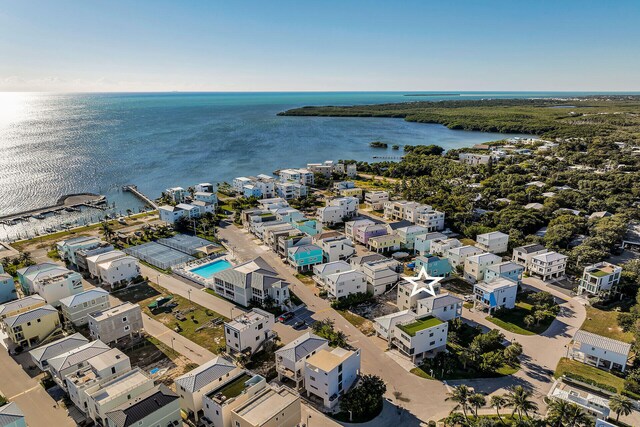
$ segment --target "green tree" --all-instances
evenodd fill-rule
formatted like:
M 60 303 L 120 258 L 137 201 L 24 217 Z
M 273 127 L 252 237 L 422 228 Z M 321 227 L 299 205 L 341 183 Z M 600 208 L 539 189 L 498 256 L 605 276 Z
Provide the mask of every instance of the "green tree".
M 513 343 L 509 345 L 504 349 L 503 353 L 506 360 L 511 364 L 517 363 L 518 358 L 523 352 L 523 348 L 521 344 L 517 342 L 513 342 Z
M 634 407 L 633 401 L 625 396 L 619 395 L 615 395 L 610 398 L 609 403 L 609 407 L 612 411 L 616 413 L 616 421 L 618 421 L 621 414 L 622 415 L 627 416 L 633 411 Z
M 340 400 L 340 409 L 345 412 L 349 412 L 357 419 L 368 418 L 375 414 L 381 409 L 383 402 L 383 397 L 386 390 L 386 386 L 384 382 L 380 377 L 373 375 L 363 375 L 356 386 L 346 393 Z
M 493 395 L 490 399 L 490 403 L 491 407 L 495 408 L 497 416 L 498 416 L 501 422 L 502 422 L 502 417 L 500 413 L 500 410 L 504 408 L 507 404 L 508 403 L 504 396 L 497 395 Z
M 469 405 L 472 407 L 474 415 L 477 417 L 479 408 L 485 405 L 486 405 L 486 398 L 480 393 L 475 393 L 470 396 L 469 397 L 468 402 L 469 400 Z
M 451 392 L 447 393 L 447 398 L 444 400 L 449 400 L 454 402 L 457 404 L 454 410 L 462 409 L 465 421 L 468 421 L 467 410 L 470 409 L 470 404 L 469 400 L 472 394 L 471 390 L 464 384 L 454 387 Z
M 533 412 L 537 411 L 538 405 L 531 400 L 532 392 L 526 389 L 522 386 L 518 385 L 519 386 L 512 387 L 505 396 L 507 400 L 507 406 L 513 408 L 512 416 L 516 412 L 521 423 L 523 420 L 523 414 L 529 418 L 529 412 Z

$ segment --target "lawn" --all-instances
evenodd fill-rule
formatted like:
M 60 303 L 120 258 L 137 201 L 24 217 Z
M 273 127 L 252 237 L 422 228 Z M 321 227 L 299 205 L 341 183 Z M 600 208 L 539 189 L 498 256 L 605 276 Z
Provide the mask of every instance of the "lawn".
M 224 343 L 223 321 L 227 321 L 227 318 L 219 314 L 194 303 L 190 303 L 189 300 L 174 294 L 172 302 L 178 305 L 169 310 L 155 310 L 152 312 L 147 306 L 160 296 L 164 296 L 168 295 L 163 289 L 154 284 L 150 284 L 150 286 L 160 293 L 150 298 L 143 300 L 139 303 L 147 314 L 194 342 L 215 353 L 219 352 Z M 184 316 L 183 320 L 179 320 L 176 316 L 179 312 Z
M 558 378 L 567 373 L 580 376 L 601 384 L 616 388 L 619 394 L 624 388 L 624 379 L 605 371 L 567 358 L 562 358 L 557 365 L 554 377 Z
M 633 335 L 622 331 L 618 324 L 617 317 L 618 319 L 619 312 L 615 311 L 604 311 L 588 306 L 586 308 L 586 318 L 581 328 L 586 331 L 610 338 L 629 343 L 633 342 Z
M 130 302 L 136 304 L 141 301 L 153 298 L 154 299 L 160 296 L 162 294 L 157 289 L 151 286 L 147 283 L 142 283 L 137 285 L 124 288 L 120 290 L 114 291 L 112 294 L 119 299 L 124 302 Z
M 542 333 L 549 327 L 553 320 L 553 318 L 549 318 L 540 322 L 538 325 L 534 324 L 530 327 L 525 324 L 524 319 L 527 316 L 532 313 L 532 305 L 525 302 L 518 302 L 515 308 L 510 310 L 501 310 L 497 312 L 492 316 L 487 316 L 486 319 L 507 331 L 523 335 L 534 335 Z
M 307 272 L 303 273 L 296 273 L 294 276 L 304 284 L 308 286 L 312 286 L 316 285 L 316 283 L 313 279 L 313 272 Z
M 371 321 L 348 310 L 335 310 L 350 323 L 357 328 L 366 335 L 371 334 L 374 332 L 373 326 Z
M 420 319 L 409 324 L 403 325 L 397 325 L 401 330 L 411 336 L 415 336 L 417 332 L 421 331 L 425 329 L 433 327 L 443 323 L 442 321 L 437 318 L 433 317 L 426 317 L 428 318 Z
M 230 383 L 226 385 L 221 389 L 220 388 L 219 392 L 228 399 L 236 397 L 245 389 L 245 383 L 253 377 L 247 374 L 242 374 L 242 375 Z

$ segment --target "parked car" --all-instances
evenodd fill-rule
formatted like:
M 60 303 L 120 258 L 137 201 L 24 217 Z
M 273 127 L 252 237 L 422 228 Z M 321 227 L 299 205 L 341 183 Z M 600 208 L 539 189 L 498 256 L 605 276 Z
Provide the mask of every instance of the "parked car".
M 294 316 L 295 315 L 291 312 L 285 312 L 278 317 L 278 321 L 281 322 L 285 322 L 293 318 Z
M 305 326 L 306 326 L 306 322 L 302 320 L 301 320 L 299 321 L 298 321 L 293 324 L 293 328 L 296 329 L 296 330 L 301 329 Z

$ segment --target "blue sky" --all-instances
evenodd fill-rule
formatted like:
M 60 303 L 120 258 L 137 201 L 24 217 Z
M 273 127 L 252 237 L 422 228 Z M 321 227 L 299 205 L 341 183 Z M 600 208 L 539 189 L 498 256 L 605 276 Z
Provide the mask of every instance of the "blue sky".
M 63 91 L 155 91 L 188 90 L 230 91 L 329 90 L 570 90 L 640 91 L 640 1 L 544 1 L 326 1 L 141 1 L 0 0 L 0 90 Z

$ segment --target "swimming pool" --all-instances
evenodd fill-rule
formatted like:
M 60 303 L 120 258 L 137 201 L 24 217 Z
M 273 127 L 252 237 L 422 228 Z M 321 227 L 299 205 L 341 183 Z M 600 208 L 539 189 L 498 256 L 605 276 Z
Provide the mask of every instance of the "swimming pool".
M 232 264 L 226 260 L 216 260 L 210 263 L 196 267 L 188 271 L 193 273 L 206 279 L 210 278 L 216 273 L 227 269 L 233 266 Z

